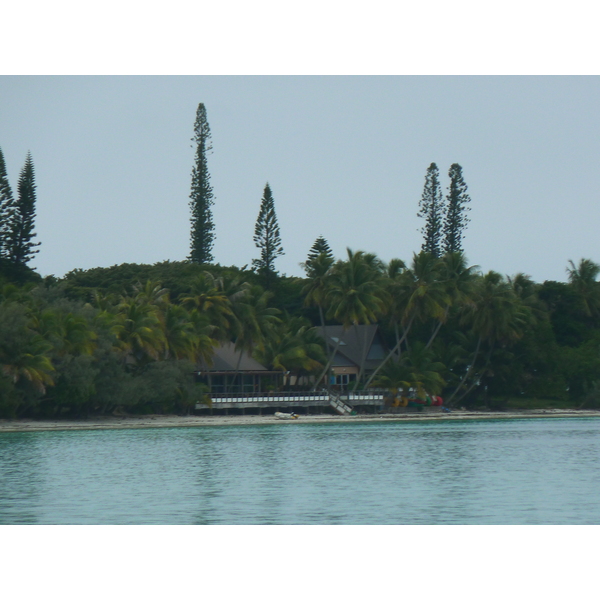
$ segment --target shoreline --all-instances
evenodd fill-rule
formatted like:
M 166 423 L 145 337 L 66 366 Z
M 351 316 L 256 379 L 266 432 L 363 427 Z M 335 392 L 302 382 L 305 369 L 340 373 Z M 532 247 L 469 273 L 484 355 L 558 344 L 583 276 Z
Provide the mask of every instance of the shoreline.
M 555 418 L 579 418 L 600 417 L 600 410 L 537 409 L 519 411 L 497 412 L 456 411 L 452 413 L 425 413 L 360 415 L 348 416 L 326 414 L 320 415 L 301 415 L 295 420 L 278 420 L 272 415 L 247 415 L 183 416 L 169 415 L 117 416 L 97 417 L 87 420 L 16 420 L 0 419 L 0 433 L 11 433 L 53 431 L 160 428 L 187 427 L 237 426 L 252 425 L 282 425 L 312 423 L 388 422 L 455 421 L 490 419 Z

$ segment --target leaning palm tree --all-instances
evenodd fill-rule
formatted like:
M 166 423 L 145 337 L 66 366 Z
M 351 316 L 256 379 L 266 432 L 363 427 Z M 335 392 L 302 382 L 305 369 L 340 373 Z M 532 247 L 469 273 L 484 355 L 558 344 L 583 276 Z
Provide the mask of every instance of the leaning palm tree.
M 425 321 L 430 318 L 439 319 L 444 319 L 446 306 L 451 302 L 446 287 L 442 281 L 440 272 L 441 264 L 440 260 L 428 253 L 422 252 L 413 256 L 413 260 L 410 268 L 404 270 L 399 277 L 398 283 L 394 286 L 394 305 L 398 313 L 398 317 L 404 328 L 404 333 L 393 348 L 367 381 L 365 387 L 370 386 L 372 382 L 386 363 L 400 350 L 402 344 L 407 338 L 413 324 L 416 320 Z
M 444 310 L 443 314 L 438 314 L 437 324 L 425 348 L 430 348 L 442 326 L 447 321 L 451 308 L 457 309 L 466 304 L 472 303 L 471 296 L 473 292 L 478 267 L 475 265 L 468 267 L 465 255 L 460 252 L 450 252 L 441 257 L 440 264 L 440 281 L 445 288 L 447 294 L 447 298 L 444 303 Z
M 473 304 L 465 308 L 460 320 L 462 324 L 470 327 L 477 337 L 476 346 L 468 367 L 461 380 L 448 400 L 450 404 L 474 370 L 484 342 L 489 346 L 482 370 L 477 377 L 473 378 L 471 385 L 462 394 L 461 398 L 467 395 L 480 380 L 483 370 L 487 369 L 495 346 L 499 343 L 508 343 L 519 339 L 524 333 L 525 329 L 531 321 L 531 311 L 517 296 L 509 283 L 498 273 L 491 271 L 480 279 L 473 296 Z

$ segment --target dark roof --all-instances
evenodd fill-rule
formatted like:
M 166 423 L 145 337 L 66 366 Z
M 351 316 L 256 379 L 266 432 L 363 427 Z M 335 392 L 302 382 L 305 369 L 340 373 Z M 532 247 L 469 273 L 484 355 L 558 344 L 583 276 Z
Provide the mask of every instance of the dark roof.
M 337 348 L 336 356 L 333 361 L 332 366 L 347 366 L 349 362 L 360 367 L 363 359 L 366 343 L 366 353 L 367 359 L 365 363 L 366 368 L 375 368 L 385 356 L 384 351 L 377 324 L 352 326 L 346 330 L 340 325 L 325 326 L 326 340 L 331 350 Z M 323 327 L 317 327 L 316 331 L 323 337 Z
M 268 374 L 272 372 L 254 359 L 251 355 L 244 351 L 242 351 L 240 360 L 240 352 L 235 349 L 235 345 L 231 342 L 227 342 L 222 344 L 215 349 L 213 357 L 213 364 L 209 367 L 204 364 L 199 366 L 199 370 L 205 372 L 209 371 L 213 373 L 225 373 L 238 371 L 248 373 Z

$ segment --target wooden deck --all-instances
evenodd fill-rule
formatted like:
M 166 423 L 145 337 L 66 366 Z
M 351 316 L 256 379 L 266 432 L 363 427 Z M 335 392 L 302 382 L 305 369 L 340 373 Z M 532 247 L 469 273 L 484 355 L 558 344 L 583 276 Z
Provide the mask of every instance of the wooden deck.
M 298 407 L 307 408 L 323 408 L 332 406 L 332 400 L 339 400 L 353 408 L 384 406 L 383 391 L 378 391 L 341 393 L 337 392 L 330 394 L 325 391 L 318 392 L 291 392 L 230 394 L 211 394 L 212 408 L 204 404 L 196 404 L 196 411 L 227 409 L 252 408 L 265 408 L 290 409 Z

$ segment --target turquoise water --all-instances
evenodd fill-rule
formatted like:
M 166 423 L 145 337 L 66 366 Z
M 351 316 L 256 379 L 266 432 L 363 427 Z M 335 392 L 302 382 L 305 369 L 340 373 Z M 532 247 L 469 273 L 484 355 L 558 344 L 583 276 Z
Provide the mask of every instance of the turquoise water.
M 380 422 L 325 424 L 286 423 L 256 426 L 20 433 L 0 434 L 0 524 L 600 524 L 600 419 L 526 419 L 517 420 L 411 423 Z

